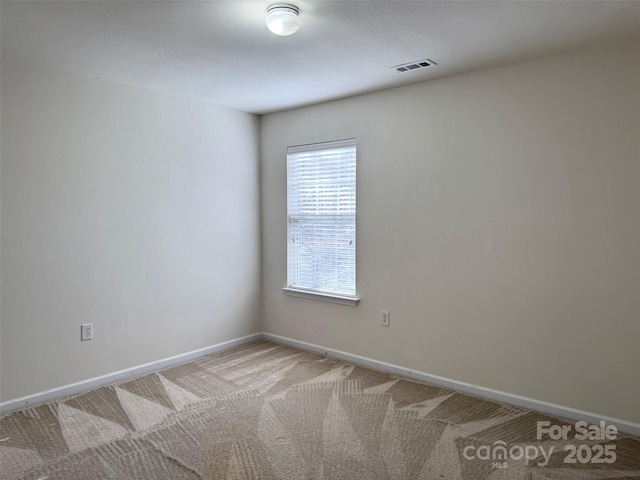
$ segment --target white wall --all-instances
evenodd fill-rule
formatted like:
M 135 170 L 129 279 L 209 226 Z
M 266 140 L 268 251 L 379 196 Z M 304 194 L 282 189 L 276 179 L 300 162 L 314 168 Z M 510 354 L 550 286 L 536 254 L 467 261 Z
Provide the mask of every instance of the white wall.
M 260 331 L 259 133 L 257 116 L 222 108 L 2 60 L 1 72 L 2 186 L 1 318 L 2 400 L 7 400 L 198 349 Z M 80 343 L 80 323 L 94 322 L 95 340 Z
M 263 325 L 264 331 L 478 385 L 633 422 L 640 422 L 640 140 L 640 43 L 636 42 L 501 67 L 262 117 Z M 287 146 L 354 137 L 358 139 L 358 289 L 362 299 L 357 308 L 286 296 L 281 290 L 286 279 L 286 189 L 285 150 Z M 379 327 L 379 311 L 391 311 L 391 328 Z

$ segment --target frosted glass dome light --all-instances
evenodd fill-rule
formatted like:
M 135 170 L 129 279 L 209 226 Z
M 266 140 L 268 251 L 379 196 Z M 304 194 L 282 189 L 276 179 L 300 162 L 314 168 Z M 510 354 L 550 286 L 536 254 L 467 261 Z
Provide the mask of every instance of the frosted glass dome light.
M 268 7 L 265 22 L 270 31 L 275 34 L 281 36 L 287 36 L 296 32 L 299 28 L 301 24 L 301 20 L 299 17 L 299 10 L 296 6 L 288 4 L 274 4 Z

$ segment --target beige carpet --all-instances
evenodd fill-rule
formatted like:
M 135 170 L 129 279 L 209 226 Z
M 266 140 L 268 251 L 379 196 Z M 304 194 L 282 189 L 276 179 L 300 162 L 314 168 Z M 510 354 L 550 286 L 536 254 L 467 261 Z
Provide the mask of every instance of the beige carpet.
M 462 479 L 640 479 L 640 439 L 620 434 L 613 440 L 576 440 L 575 422 L 565 422 L 527 410 L 461 394 L 264 341 L 260 341 L 185 364 L 2 417 L 0 421 L 0 479 L 169 479 L 173 480 L 220 479 Z M 550 426 L 570 425 L 571 431 L 566 440 L 552 440 L 546 435 L 537 440 L 537 421 L 548 421 Z

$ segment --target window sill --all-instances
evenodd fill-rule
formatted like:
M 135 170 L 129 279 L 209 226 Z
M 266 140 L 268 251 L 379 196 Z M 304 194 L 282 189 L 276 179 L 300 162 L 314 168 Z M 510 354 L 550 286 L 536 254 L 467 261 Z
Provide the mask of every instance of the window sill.
M 291 288 L 282 288 L 286 295 L 295 297 L 315 300 L 351 306 L 356 306 L 360 299 L 359 297 L 348 297 L 326 293 L 295 289 Z

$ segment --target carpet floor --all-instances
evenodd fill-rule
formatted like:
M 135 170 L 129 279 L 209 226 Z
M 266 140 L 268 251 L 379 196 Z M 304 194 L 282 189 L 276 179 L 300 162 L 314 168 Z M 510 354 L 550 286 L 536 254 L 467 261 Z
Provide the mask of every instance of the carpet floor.
M 190 362 L 0 417 L 0 479 L 57 480 L 61 479 L 178 480 L 229 479 L 337 479 L 341 480 L 410 479 L 510 480 L 577 479 L 640 479 L 640 438 L 619 434 L 614 438 L 584 438 L 580 425 L 517 407 L 479 398 L 264 341 L 259 341 Z M 554 439 L 547 432 L 559 433 L 565 425 L 567 437 Z

